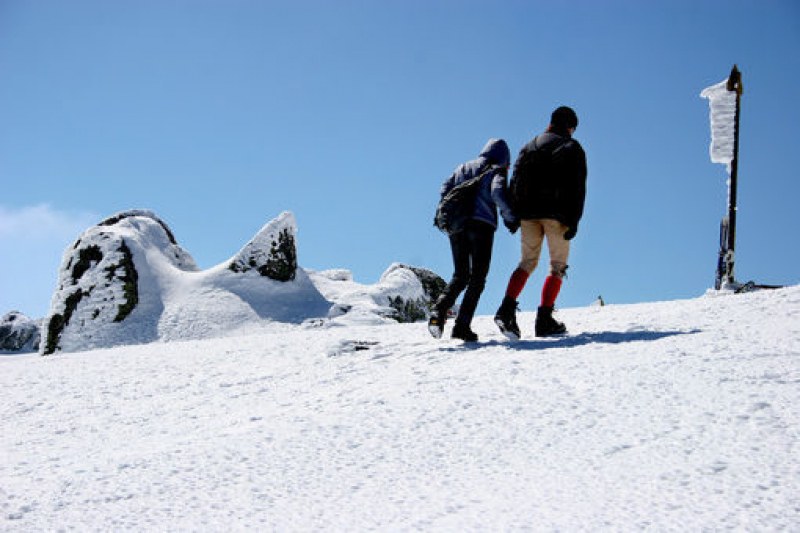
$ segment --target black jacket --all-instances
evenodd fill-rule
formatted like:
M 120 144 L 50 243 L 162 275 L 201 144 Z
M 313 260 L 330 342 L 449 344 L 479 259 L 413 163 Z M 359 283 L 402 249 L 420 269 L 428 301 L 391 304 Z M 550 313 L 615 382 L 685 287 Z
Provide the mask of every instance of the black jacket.
M 522 148 L 516 161 L 512 178 L 512 183 L 517 180 L 526 182 L 525 193 L 520 197 L 515 199 L 514 212 L 521 219 L 547 218 L 556 220 L 576 231 L 583 213 L 585 199 L 587 170 L 585 153 L 578 141 L 567 135 L 561 135 L 548 131 L 538 136 Z M 532 154 L 536 151 L 548 152 L 544 160 L 549 160 L 549 170 L 541 171 L 540 166 L 529 163 L 539 154 Z

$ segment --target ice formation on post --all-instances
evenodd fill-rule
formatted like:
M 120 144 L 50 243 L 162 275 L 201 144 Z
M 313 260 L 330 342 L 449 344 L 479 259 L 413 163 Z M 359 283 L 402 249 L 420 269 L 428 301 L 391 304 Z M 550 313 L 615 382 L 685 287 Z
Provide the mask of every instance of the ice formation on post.
M 736 91 L 731 91 L 727 89 L 728 79 L 709 87 L 701 92 L 700 96 L 709 100 L 711 131 L 710 157 L 712 162 L 725 164 L 729 175 L 731 171 L 731 165 L 734 155 L 736 101 L 737 95 Z

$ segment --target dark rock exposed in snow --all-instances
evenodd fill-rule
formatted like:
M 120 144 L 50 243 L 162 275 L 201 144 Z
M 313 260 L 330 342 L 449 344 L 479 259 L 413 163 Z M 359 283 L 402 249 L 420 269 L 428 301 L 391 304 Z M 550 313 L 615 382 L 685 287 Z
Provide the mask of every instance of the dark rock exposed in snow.
M 388 316 L 400 322 L 414 322 L 428 318 L 432 307 L 447 284 L 440 276 L 428 269 L 396 263 L 390 266 L 382 276 L 378 286 L 383 288 L 383 297 L 387 299 L 387 304 L 393 311 Z M 417 281 L 420 289 L 409 291 L 409 287 L 414 287 L 414 283 L 407 283 L 412 277 Z
M 263 276 L 273 280 L 285 282 L 295 279 L 297 267 L 297 255 L 295 243 L 296 224 L 292 213 L 285 212 L 262 228 L 256 236 L 232 259 L 229 268 L 232 272 L 242 273 L 254 270 Z
M 38 350 L 40 341 L 40 327 L 37 321 L 32 320 L 20 312 L 13 311 L 6 314 L 0 318 L 0 353 L 21 353 L 34 352 Z
M 394 263 L 386 270 L 376 284 L 363 285 L 354 281 L 351 272 L 347 270 L 336 269 L 310 273 L 313 281 L 329 301 L 333 302 L 328 318 L 335 320 L 342 320 L 353 323 L 384 323 L 390 320 L 406 323 L 427 319 L 430 315 L 430 309 L 441 293 L 446 285 L 445 281 L 433 271 L 423 268 Z

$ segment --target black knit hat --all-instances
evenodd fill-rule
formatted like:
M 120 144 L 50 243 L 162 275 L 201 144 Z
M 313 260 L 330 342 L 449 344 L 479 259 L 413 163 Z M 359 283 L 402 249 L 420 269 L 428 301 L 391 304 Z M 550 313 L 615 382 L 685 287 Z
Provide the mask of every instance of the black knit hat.
M 560 106 L 551 114 L 551 125 L 556 128 L 563 129 L 577 128 L 578 122 L 578 118 L 575 112 L 572 108 L 565 106 Z

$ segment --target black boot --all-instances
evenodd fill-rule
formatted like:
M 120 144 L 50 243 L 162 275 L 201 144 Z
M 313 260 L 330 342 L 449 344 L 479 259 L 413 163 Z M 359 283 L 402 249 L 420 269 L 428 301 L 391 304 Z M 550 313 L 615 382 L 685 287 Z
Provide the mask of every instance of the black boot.
M 535 327 L 535 333 L 537 337 L 542 337 L 565 334 L 567 330 L 564 324 L 555 320 L 552 315 L 553 311 L 553 307 L 539 307 L 538 309 Z
M 511 340 L 519 340 L 522 336 L 516 320 L 517 301 L 510 297 L 506 296 L 496 313 L 494 320 L 502 333 Z
M 428 322 L 428 330 L 433 337 L 438 339 L 442 337 L 444 328 L 446 322 L 448 310 L 438 305 L 434 307 Z
M 468 342 L 478 342 L 478 336 L 471 330 L 470 326 L 465 324 L 456 322 L 456 323 L 452 331 L 451 337 L 455 339 L 459 339 Z

